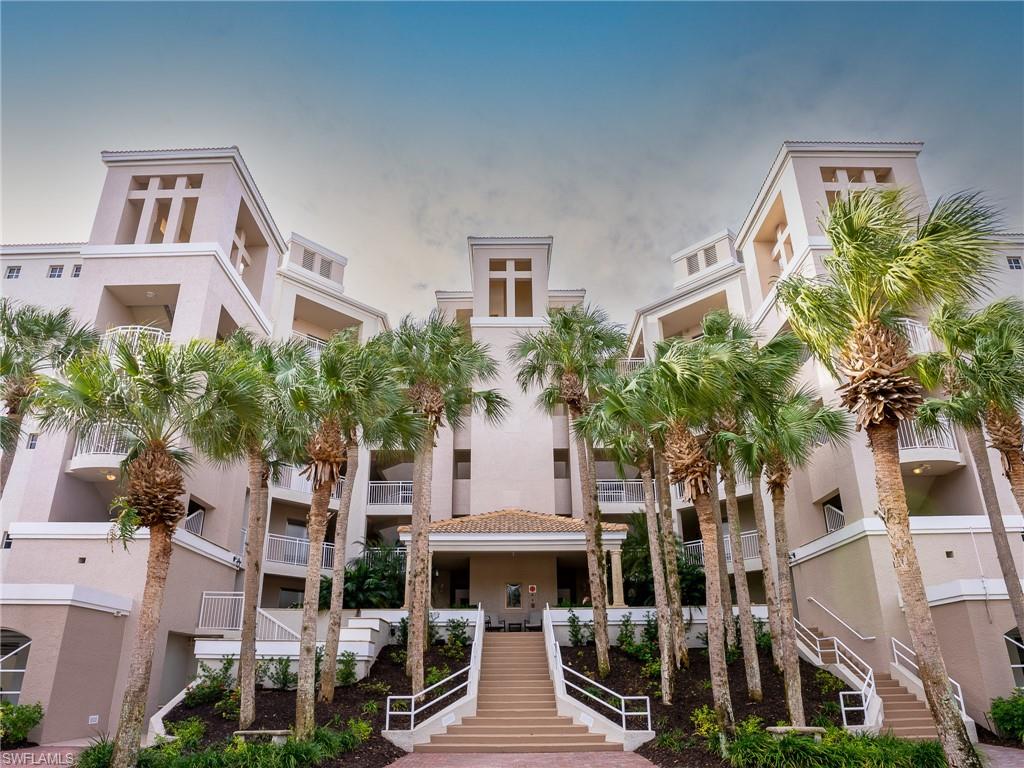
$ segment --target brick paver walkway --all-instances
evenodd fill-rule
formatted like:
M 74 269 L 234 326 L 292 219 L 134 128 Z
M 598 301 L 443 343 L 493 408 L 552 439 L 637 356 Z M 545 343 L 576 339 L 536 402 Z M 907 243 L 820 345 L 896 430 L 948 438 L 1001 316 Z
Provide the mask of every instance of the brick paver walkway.
M 982 753 L 988 768 L 1024 768 L 1024 750 L 996 746 L 984 744 L 978 744 L 978 749 Z
M 629 752 L 589 752 L 567 753 L 518 753 L 496 754 L 410 753 L 392 764 L 395 768 L 654 768 L 654 764 L 640 756 Z

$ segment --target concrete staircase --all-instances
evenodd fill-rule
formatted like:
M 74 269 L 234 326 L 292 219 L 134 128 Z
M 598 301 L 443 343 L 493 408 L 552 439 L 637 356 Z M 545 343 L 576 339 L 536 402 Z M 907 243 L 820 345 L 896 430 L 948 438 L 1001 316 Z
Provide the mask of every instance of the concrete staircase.
M 477 715 L 463 718 L 461 724 L 449 726 L 445 733 L 435 734 L 428 743 L 414 746 L 416 752 L 461 753 L 500 753 L 621 751 L 623 745 L 607 741 L 603 735 L 591 733 L 586 726 L 574 724 L 571 718 L 557 715 L 553 685 L 549 675 L 543 633 L 495 633 L 484 634 Z
M 883 731 L 901 738 L 914 739 L 937 739 L 937 733 L 931 713 L 926 704 L 911 693 L 888 673 L 879 673 L 875 672 L 876 690 L 883 703 Z

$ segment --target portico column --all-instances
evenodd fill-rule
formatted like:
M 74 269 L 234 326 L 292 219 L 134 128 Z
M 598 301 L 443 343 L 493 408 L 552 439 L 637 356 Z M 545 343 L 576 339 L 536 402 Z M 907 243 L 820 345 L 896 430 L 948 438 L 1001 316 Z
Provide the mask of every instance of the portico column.
M 616 548 L 608 550 L 611 558 L 612 580 L 612 602 L 611 607 L 626 607 L 624 600 L 623 578 L 621 554 L 621 549 Z
M 410 600 L 411 594 L 411 548 L 410 543 L 407 543 L 405 554 L 405 575 L 404 596 L 402 608 L 407 611 L 411 610 Z

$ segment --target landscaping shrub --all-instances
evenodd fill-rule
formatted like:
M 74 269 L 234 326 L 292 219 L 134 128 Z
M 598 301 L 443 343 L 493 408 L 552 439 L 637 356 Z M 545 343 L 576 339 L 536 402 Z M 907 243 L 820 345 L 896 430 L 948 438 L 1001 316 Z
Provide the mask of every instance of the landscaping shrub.
M 765 652 L 770 652 L 772 648 L 772 641 L 770 629 L 767 623 L 755 617 L 754 621 L 755 629 L 755 643 L 758 650 Z
M 337 664 L 336 681 L 339 686 L 349 686 L 353 684 L 357 681 L 357 674 L 356 670 L 357 662 L 356 655 L 350 651 L 345 651 L 338 656 Z
M 447 657 L 452 660 L 462 660 L 465 655 L 465 648 L 469 645 L 470 641 L 468 633 L 468 627 L 469 623 L 467 619 L 461 619 L 453 618 L 446 621 L 446 629 L 447 637 L 445 645 L 441 652 Z
M 283 690 L 287 690 L 293 688 L 297 685 L 298 678 L 297 673 L 291 672 L 291 660 L 286 657 L 276 657 L 271 661 L 268 679 L 273 687 Z
M 815 671 L 814 679 L 815 683 L 823 694 L 836 694 L 841 691 L 846 690 L 847 686 L 845 682 L 823 669 L 819 669 Z
M 626 653 L 629 653 L 631 648 L 635 645 L 636 641 L 635 636 L 635 626 L 632 621 L 631 613 L 627 613 L 620 619 L 619 632 L 617 638 L 617 646 Z
M 28 733 L 39 724 L 44 715 L 44 709 L 40 703 L 28 704 L 15 704 L 5 700 L 0 702 L 0 742 L 7 744 L 19 744 L 27 740 Z
M 183 702 L 186 707 L 192 708 L 202 704 L 219 702 L 233 685 L 233 677 L 232 673 L 235 659 L 228 657 L 224 657 L 221 666 L 215 669 L 203 662 L 199 662 L 199 674 L 195 683 L 186 693 Z
M 593 624 L 589 621 L 583 623 L 571 608 L 568 615 L 569 638 L 572 647 L 581 647 L 589 644 L 593 639 Z
M 1024 742 L 1024 688 L 1016 688 L 1010 697 L 998 697 L 992 701 L 990 712 L 992 720 L 1002 735 Z
M 240 712 L 240 690 L 236 688 L 228 691 L 225 694 L 214 706 L 214 711 L 226 720 L 238 720 Z
M 447 664 L 439 666 L 441 667 L 433 666 L 429 667 L 425 676 L 425 687 L 430 687 L 430 686 L 440 682 L 452 674 Z
M 658 646 L 659 642 L 659 632 L 657 619 L 654 613 L 648 611 L 644 617 L 644 622 L 641 635 L 642 643 L 651 646 Z
M 114 746 L 113 740 L 104 735 L 92 740 L 89 746 L 78 755 L 75 764 L 76 768 L 107 768 L 110 764 L 112 757 Z
M 705 740 L 709 751 L 717 752 L 721 734 L 716 711 L 710 706 L 705 704 L 695 708 L 691 714 L 691 721 L 694 726 L 695 734 Z

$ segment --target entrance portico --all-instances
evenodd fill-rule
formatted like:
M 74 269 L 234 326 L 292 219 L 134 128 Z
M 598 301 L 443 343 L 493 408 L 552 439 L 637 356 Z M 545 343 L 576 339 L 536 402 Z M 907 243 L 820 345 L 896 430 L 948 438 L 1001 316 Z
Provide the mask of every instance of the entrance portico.
M 546 604 L 588 604 L 590 600 L 586 561 L 586 538 L 582 519 L 504 508 L 495 512 L 431 522 L 429 529 L 431 605 L 437 609 L 482 603 L 487 614 L 512 622 L 527 621 L 530 611 L 541 611 Z M 628 528 L 624 524 L 602 523 L 602 538 L 611 577 L 610 607 L 625 607 L 621 558 L 621 549 Z M 401 526 L 398 538 L 408 547 L 411 537 L 411 526 Z

